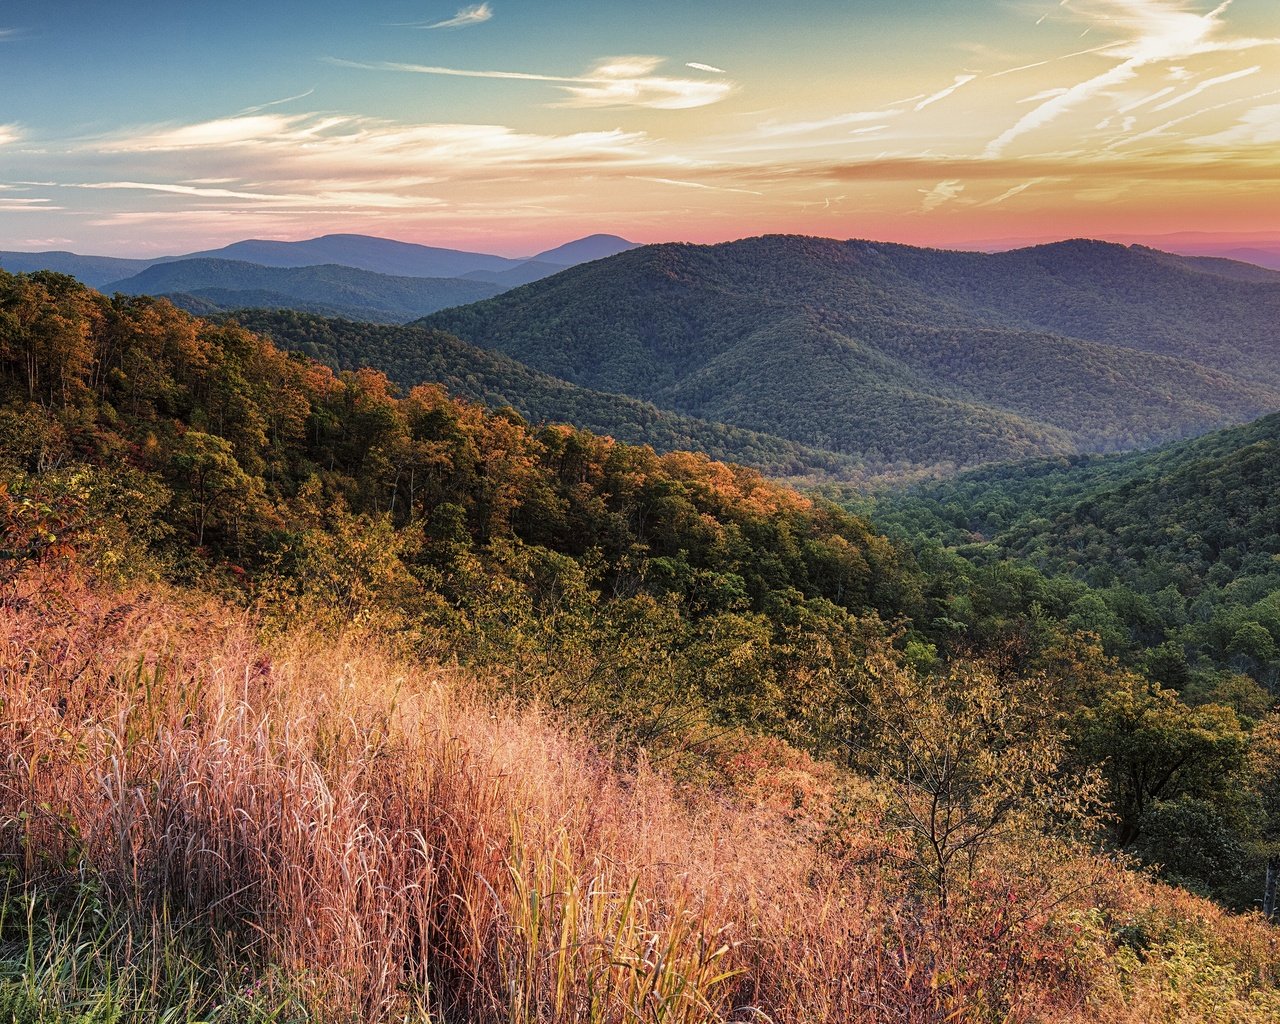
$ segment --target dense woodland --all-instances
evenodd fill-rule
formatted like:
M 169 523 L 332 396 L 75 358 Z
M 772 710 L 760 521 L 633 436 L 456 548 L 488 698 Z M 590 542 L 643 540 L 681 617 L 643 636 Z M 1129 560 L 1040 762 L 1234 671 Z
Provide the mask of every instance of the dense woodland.
M 907 492 L 883 496 L 875 503 L 877 522 L 926 550 L 950 549 L 981 572 L 1006 572 L 1025 577 L 1038 602 L 1099 635 L 1108 650 L 1125 658 L 1165 684 L 1203 695 L 1236 691 L 1238 700 L 1259 707 L 1270 706 L 1280 682 L 1280 506 L 1280 415 L 1148 453 L 1038 461 L 983 470 Z
M 591 390 L 530 368 L 498 352 L 472 345 L 442 331 L 416 326 L 383 326 L 286 310 L 242 309 L 232 315 L 236 323 L 270 338 L 281 348 L 302 353 L 341 371 L 374 366 L 404 390 L 425 382 L 441 383 L 453 396 L 481 402 L 491 408 L 510 406 L 534 422 L 563 422 L 628 443 L 648 445 L 659 452 L 699 451 L 718 459 L 753 467 L 775 478 L 854 481 L 867 478 L 870 471 L 863 460 L 814 448 L 766 434 L 683 415 L 628 396 Z
M 883 472 L 938 470 L 1035 455 L 1114 450 L 1176 439 L 1252 418 L 1276 407 L 1280 391 L 1274 356 L 1280 312 L 1280 282 L 1237 280 L 1163 254 L 1100 243 L 1074 242 L 991 255 L 772 235 L 714 246 L 650 245 L 481 302 L 436 314 L 426 322 L 582 386 L 629 394 L 668 408 L 859 457 Z
M 366 628 L 412 664 L 458 664 L 485 681 L 486 699 L 566 717 L 599 739 L 600 760 L 633 781 L 655 765 L 678 785 L 729 789 L 745 763 L 777 759 L 778 744 L 845 781 L 805 833 L 822 852 L 843 915 L 857 899 L 837 886 L 892 863 L 903 886 L 888 920 L 932 922 L 953 938 L 994 921 L 990 907 L 1027 904 L 1027 918 L 960 946 L 991 950 L 989 963 L 921 973 L 920 1007 L 899 1019 L 1046 1020 L 1019 993 L 1066 993 L 1072 954 L 1008 945 L 1035 918 L 1035 942 L 1084 923 L 1082 864 L 1129 864 L 1239 911 L 1262 907 L 1266 869 L 1280 853 L 1280 731 L 1265 594 L 1241 602 L 1223 662 L 1210 652 L 1204 669 L 1190 632 L 1163 639 L 1113 629 L 1110 580 L 1081 581 L 886 538 L 859 515 L 768 481 L 758 472 L 686 452 L 661 453 L 454 397 L 438 384 L 399 390 L 378 370 L 336 371 L 233 323 L 207 323 L 152 298 L 104 297 L 59 274 L 0 275 L 0 578 L 9 615 L 29 614 L 48 575 L 87 574 L 93 588 L 176 587 L 252 611 L 267 636 Z M 1229 958 L 1273 939 L 1195 940 L 1175 911 L 1156 932 L 1113 907 L 1086 923 L 1102 964 L 1181 956 L 1193 972 L 1220 972 L 1242 1012 L 1268 1019 L 1280 957 L 1250 952 L 1252 967 Z M 0 828 L 14 879 L 76 869 L 76 846 L 56 824 L 43 831 L 49 797 L 26 802 L 25 762 L 8 761 Z M 1233 506 L 1208 497 L 1183 584 L 1194 607 L 1193 571 L 1234 546 L 1240 567 L 1258 568 L 1272 553 L 1261 535 L 1244 548 L 1249 497 Z M 405 749 L 394 707 L 370 736 L 350 738 L 334 723 L 315 733 L 326 773 Z M 815 1000 L 768 987 L 788 969 L 747 960 L 723 998 L 741 1009 L 761 999 L 790 1021 Z M 1230 440 L 1205 441 L 1204 460 L 1219 456 L 1224 493 L 1236 494 L 1270 452 L 1261 436 L 1238 453 Z M 185 682 L 173 705 L 136 728 L 162 730 L 204 720 L 202 687 Z M 1147 530 L 1167 532 L 1137 484 L 1116 491 Z M 27 750 L 23 722 L 68 714 L 54 702 L 4 724 Z M 352 977 L 367 1013 L 389 1007 L 386 990 Z M 300 320 L 318 331 L 313 345 L 343 345 L 343 327 Z M 1116 574 L 1140 601 L 1146 575 L 1122 564 Z M 515 992 L 501 957 L 485 992 Z M 681 1021 L 739 1018 L 683 1003 Z M 1189 675 L 1170 674 L 1171 642 L 1183 644 Z M 518 1020 L 475 1005 L 456 1019 Z M 1187 494 L 1208 476 L 1204 461 L 1185 472 Z M 866 845 L 873 819 L 894 852 Z M 439 970 L 431 984 L 484 987 Z M 379 790 L 367 798 L 389 816 L 398 805 Z M 818 1020 L 856 1019 L 836 1001 Z M 419 955 L 408 935 L 395 969 Z M 917 992 L 908 976 L 873 982 Z M 1104 995 L 1083 980 L 1080 1006 Z M 516 906 L 528 878 L 513 867 Z M 73 694 L 70 705 L 93 717 L 92 704 Z M 1215 514 L 1229 527 L 1213 540 Z

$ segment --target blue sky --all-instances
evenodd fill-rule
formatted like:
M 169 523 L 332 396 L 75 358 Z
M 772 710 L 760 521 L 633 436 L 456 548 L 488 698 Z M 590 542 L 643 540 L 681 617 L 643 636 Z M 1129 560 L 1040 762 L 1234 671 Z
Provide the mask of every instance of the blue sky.
M 1176 230 L 1279 230 L 1280 16 L 1275 0 L 945 0 L 818 0 L 805 4 L 491 0 L 487 3 L 113 2 L 0 0 L 0 248 L 64 247 L 106 253 L 177 251 L 252 234 L 293 238 L 342 229 L 519 252 L 592 230 L 613 230 L 645 241 L 677 236 L 706 241 L 772 229 L 948 242 L 998 236 L 1049 237 L 1066 233 L 1154 234 Z

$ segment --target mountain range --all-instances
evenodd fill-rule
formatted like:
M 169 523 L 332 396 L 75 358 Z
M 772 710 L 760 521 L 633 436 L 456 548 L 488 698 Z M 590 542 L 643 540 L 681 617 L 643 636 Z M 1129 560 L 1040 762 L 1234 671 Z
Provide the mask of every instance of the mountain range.
M 358 234 L 333 234 L 300 241 L 244 240 L 217 249 L 146 259 L 83 255 L 62 251 L 28 252 L 0 251 L 0 267 L 12 273 L 51 270 L 69 274 L 96 288 L 136 274 L 154 265 L 194 259 L 236 260 L 266 267 L 298 267 L 334 264 L 395 276 L 422 277 L 463 277 L 473 273 L 502 273 L 531 263 L 551 271 L 616 254 L 637 245 L 614 235 L 594 234 L 522 259 L 430 246 Z
M 887 471 L 937 471 L 1026 456 L 1141 447 L 1205 432 L 1280 408 L 1280 282 L 1249 266 L 1185 258 L 1144 248 L 1080 240 L 991 254 L 792 236 L 769 236 L 710 246 L 679 244 L 649 246 L 575 268 L 485 301 L 435 314 L 423 323 L 504 353 L 529 366 L 588 388 L 640 398 L 666 409 L 857 458 Z
M 150 266 L 136 275 L 102 286 L 102 292 L 111 293 L 162 295 L 190 311 L 202 314 L 221 309 L 234 309 L 248 306 L 288 308 L 379 322 L 405 322 L 450 306 L 465 304 L 498 294 L 503 288 L 484 281 L 455 278 L 395 276 L 334 264 L 294 267 L 276 267 L 218 258 L 194 258 Z
M 590 236 L 521 261 L 358 236 L 329 236 L 296 243 L 245 241 L 207 255 L 123 265 L 128 274 L 101 283 L 104 291 L 166 296 L 190 311 L 215 317 L 254 306 L 309 315 L 236 312 L 238 318 L 340 369 L 376 365 L 403 387 L 434 380 L 473 400 L 514 407 L 533 421 L 566 421 L 665 451 L 692 448 L 789 478 L 907 479 L 1008 460 L 1145 447 L 1242 422 L 1280 407 L 1280 273 L 1217 257 L 1181 256 L 1145 247 L 1076 240 L 997 253 L 962 252 L 797 236 L 768 236 L 711 246 L 675 244 L 636 247 L 614 236 Z M 61 264 L 86 276 L 120 268 L 88 257 L 70 257 Z

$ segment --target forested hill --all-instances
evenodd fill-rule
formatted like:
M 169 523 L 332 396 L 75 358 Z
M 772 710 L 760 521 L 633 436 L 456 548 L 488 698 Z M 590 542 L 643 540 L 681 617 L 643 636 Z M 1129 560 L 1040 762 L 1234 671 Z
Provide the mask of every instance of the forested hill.
M 1040 460 L 978 470 L 881 501 L 885 508 L 913 516 L 913 532 L 928 533 L 951 545 L 992 545 L 1009 554 L 1030 559 L 1045 569 L 1072 574 L 1101 586 L 1114 582 L 1173 587 L 1193 595 L 1211 578 L 1253 571 L 1275 572 L 1280 584 L 1280 413 L 1244 426 L 1223 430 L 1150 452 Z
M 649 445 L 661 453 L 688 449 L 755 468 L 777 478 L 864 482 L 871 471 L 858 460 L 762 433 L 691 417 L 624 395 L 595 391 L 532 369 L 503 354 L 466 343 L 442 331 L 412 325 L 386 326 L 285 310 L 241 309 L 232 314 L 236 322 L 275 341 L 283 349 L 299 352 L 339 370 L 355 370 L 365 366 L 375 367 L 406 391 L 418 384 L 432 382 L 445 386 L 454 396 L 484 403 L 491 408 L 512 407 L 532 421 L 565 423 L 628 443 Z
M 713 246 L 652 245 L 583 266 L 481 303 L 436 314 L 424 321 L 581 385 L 635 395 L 667 408 L 857 455 L 886 466 L 968 465 L 1038 454 L 1111 450 L 1175 439 L 1250 419 L 1280 406 L 1280 285 L 1234 279 L 1139 249 L 1089 242 L 1071 242 L 993 255 L 789 236 L 770 236 Z
M 886 741 L 921 722 L 960 743 L 996 776 L 975 800 L 1012 798 L 1034 815 L 1022 850 L 1032 879 L 1047 831 L 1061 826 L 1039 794 L 1076 790 L 1083 771 L 1115 814 L 1110 841 L 1183 883 L 1243 909 L 1256 900 L 1280 818 L 1260 809 L 1274 788 L 1271 763 L 1250 759 L 1275 732 L 1270 700 L 1228 674 L 1202 680 L 1211 688 L 1160 689 L 1139 673 L 1177 685 L 1170 656 L 1146 664 L 1146 649 L 1106 633 L 1097 593 L 1025 571 L 967 572 L 955 555 L 897 545 L 860 515 L 697 453 L 658 453 L 564 426 L 532 426 L 510 409 L 487 410 L 428 384 L 401 393 L 369 367 L 342 374 L 235 324 L 201 321 L 158 299 L 94 293 L 62 274 L 0 275 L 0 586 L 7 600 L 28 566 L 56 578 L 66 565 L 108 581 L 162 580 L 207 591 L 307 628 L 373 625 L 413 656 L 466 665 L 492 675 L 506 693 L 589 715 L 621 750 L 680 759 L 730 731 L 788 741 L 852 769 L 877 773 L 898 753 L 860 767 L 885 713 Z M 1258 611 L 1247 657 L 1266 659 Z M 943 899 L 949 867 L 920 875 Z M 1088 633 L 1099 632 L 1128 670 L 1098 650 Z
M 1072 585 L 1057 590 L 1072 605 L 1061 609 L 1081 627 L 1097 632 L 1114 652 L 1128 651 L 1162 681 L 1183 688 L 1199 679 L 1202 687 L 1220 686 L 1222 669 L 1245 673 L 1273 691 L 1280 681 L 1280 416 L 1275 416 L 1147 453 L 1042 460 L 980 470 L 904 493 L 882 495 L 874 505 L 878 524 L 922 547 L 944 544 L 978 567 L 1023 567 Z

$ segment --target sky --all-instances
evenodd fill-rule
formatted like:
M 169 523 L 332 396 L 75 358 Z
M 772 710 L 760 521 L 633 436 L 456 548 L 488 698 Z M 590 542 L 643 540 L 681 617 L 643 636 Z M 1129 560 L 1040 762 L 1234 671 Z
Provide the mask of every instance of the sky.
M 1275 0 L 750 0 L 494 0 L 460 5 L 451 0 L 0 0 L 0 248 L 149 256 L 192 251 L 248 237 L 298 239 L 341 230 L 520 256 L 598 230 L 641 241 L 717 241 L 772 231 L 954 245 L 1085 236 L 1154 241 L 1178 231 L 1218 238 L 1280 239 L 1280 4 Z

